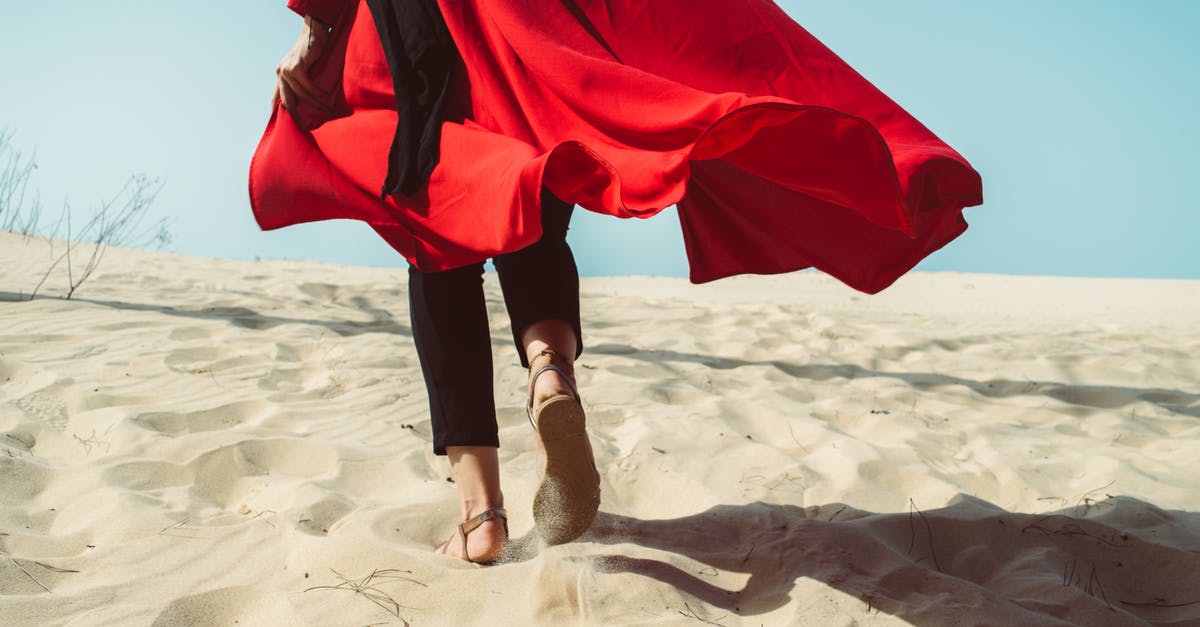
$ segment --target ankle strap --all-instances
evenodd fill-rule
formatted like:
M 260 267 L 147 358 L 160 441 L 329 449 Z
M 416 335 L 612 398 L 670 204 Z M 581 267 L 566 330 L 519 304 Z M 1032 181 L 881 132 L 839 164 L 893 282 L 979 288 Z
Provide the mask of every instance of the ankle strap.
M 544 357 L 548 358 L 552 365 L 556 360 L 569 371 L 573 372 L 573 363 L 564 356 L 558 352 L 552 349 L 546 348 L 528 359 L 530 369 L 533 369 L 534 361 Z

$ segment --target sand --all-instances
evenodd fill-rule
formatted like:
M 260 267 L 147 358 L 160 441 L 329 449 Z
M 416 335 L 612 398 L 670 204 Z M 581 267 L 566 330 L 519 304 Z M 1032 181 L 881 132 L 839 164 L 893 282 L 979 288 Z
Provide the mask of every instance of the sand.
M 0 233 L 0 624 L 9 625 L 721 624 L 726 625 L 981 624 L 1200 625 L 1200 282 L 913 273 L 877 297 L 859 294 L 818 273 L 736 278 L 698 287 L 679 279 L 632 277 L 583 280 L 585 352 L 577 368 L 602 479 L 602 512 L 585 536 L 565 546 L 541 547 L 529 511 L 541 464 L 522 407 L 525 373 L 516 360 L 495 276 L 487 275 L 504 482 L 514 548 L 511 562 L 483 569 L 431 553 L 452 532 L 458 509 L 447 462 L 431 454 L 425 392 L 410 335 L 404 271 L 283 261 L 237 262 L 114 249 L 68 302 L 65 272 L 53 272 L 37 300 L 16 302 L 36 285 L 50 259 L 49 243 Z

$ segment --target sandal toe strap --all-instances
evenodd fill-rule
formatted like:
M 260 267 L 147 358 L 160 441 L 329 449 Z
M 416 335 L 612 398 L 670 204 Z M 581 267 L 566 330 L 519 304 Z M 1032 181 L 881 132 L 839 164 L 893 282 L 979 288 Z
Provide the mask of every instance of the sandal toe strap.
M 506 510 L 502 507 L 494 507 L 486 510 L 463 522 L 458 525 L 458 533 L 462 546 L 463 560 L 470 562 L 474 562 L 469 555 L 467 541 L 467 535 L 473 531 L 485 522 L 495 519 L 499 519 L 503 521 L 504 525 L 505 535 L 507 538 L 508 532 Z
M 465 521 L 459 524 L 460 533 L 465 541 L 465 536 L 487 521 L 498 518 L 504 520 L 507 524 L 507 517 L 506 510 L 502 507 L 497 507 L 488 509 Z

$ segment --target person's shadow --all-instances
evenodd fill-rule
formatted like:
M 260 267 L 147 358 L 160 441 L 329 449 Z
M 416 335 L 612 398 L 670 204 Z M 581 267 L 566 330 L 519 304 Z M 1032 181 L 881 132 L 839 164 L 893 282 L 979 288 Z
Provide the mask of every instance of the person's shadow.
M 597 573 L 630 573 L 658 580 L 711 605 L 741 617 L 764 614 L 789 604 L 798 578 L 811 578 L 860 599 L 869 613 L 884 612 L 917 625 L 972 624 L 1200 624 L 1200 513 L 1164 510 L 1130 497 L 1110 497 L 1100 502 L 1086 499 L 1075 507 L 1048 514 L 1012 513 L 962 494 L 942 509 L 876 515 L 838 504 L 807 508 L 763 503 L 715 507 L 699 514 L 668 520 L 645 520 L 601 512 L 583 540 L 615 546 L 611 552 L 576 558 L 588 562 Z M 744 585 L 734 590 L 712 582 L 740 578 L 747 575 Z

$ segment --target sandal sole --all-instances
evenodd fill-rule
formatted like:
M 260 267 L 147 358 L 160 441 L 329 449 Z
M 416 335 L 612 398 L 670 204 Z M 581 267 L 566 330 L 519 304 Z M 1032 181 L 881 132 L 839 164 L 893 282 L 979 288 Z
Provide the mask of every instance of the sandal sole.
M 600 505 L 600 486 L 593 459 L 589 451 L 584 411 L 579 402 L 567 396 L 560 396 L 544 402 L 537 415 L 537 432 L 543 443 L 547 458 L 544 476 L 533 501 L 533 515 L 537 532 L 547 544 L 556 545 L 572 541 L 585 532 L 594 519 Z

